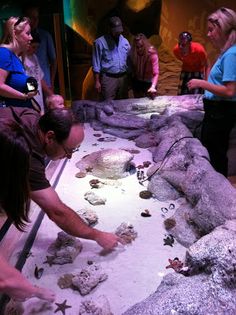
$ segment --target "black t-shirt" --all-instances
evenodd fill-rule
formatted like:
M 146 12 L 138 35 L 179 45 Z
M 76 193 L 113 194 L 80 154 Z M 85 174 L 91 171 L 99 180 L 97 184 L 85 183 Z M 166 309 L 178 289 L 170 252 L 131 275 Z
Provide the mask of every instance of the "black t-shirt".
M 29 177 L 31 191 L 35 191 L 48 188 L 50 185 L 49 181 L 46 179 L 45 170 L 45 154 L 43 150 L 42 144 L 40 142 L 38 134 L 38 122 L 40 115 L 34 110 L 26 108 L 9 107 L 5 108 L 0 108 L 0 118 L 6 118 L 11 119 L 15 121 L 24 127 L 25 133 L 28 140 L 31 146 L 32 150 L 30 165 L 30 179 Z

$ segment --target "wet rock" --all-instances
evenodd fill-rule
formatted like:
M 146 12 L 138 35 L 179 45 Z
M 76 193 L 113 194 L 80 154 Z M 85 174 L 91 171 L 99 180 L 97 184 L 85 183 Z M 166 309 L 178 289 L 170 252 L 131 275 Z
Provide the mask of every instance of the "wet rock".
M 147 133 L 142 133 L 140 136 L 135 139 L 135 143 L 137 147 L 144 148 L 155 147 L 158 143 L 158 141 L 154 133 L 149 133 L 145 132 Z
M 47 252 L 51 254 L 50 259 L 50 263 L 53 264 L 57 264 L 61 265 L 63 264 L 72 263 L 81 251 L 82 249 L 82 245 L 81 241 L 77 238 L 67 234 L 63 231 L 62 231 L 58 233 L 58 235 L 57 239 L 50 245 Z
M 205 274 L 197 275 L 199 276 L 186 277 L 178 273 L 172 273 L 165 276 L 162 281 L 156 292 L 151 295 L 146 299 L 141 302 L 136 304 L 123 313 L 123 315 L 152 315 L 156 314 L 161 315 L 179 314 L 194 315 L 226 315 L 233 315 L 236 313 L 235 296 L 235 290 L 232 291 L 225 287 L 221 287 L 215 284 L 212 278 Z
M 72 284 L 73 288 L 77 290 L 83 295 L 89 294 L 93 288 L 94 288 L 101 282 L 105 281 L 108 277 L 107 274 L 102 271 L 99 265 L 96 264 L 92 264 L 83 269 L 72 278 Z
M 115 234 L 121 238 L 126 244 L 130 243 L 134 240 L 135 240 L 138 234 L 137 233 L 134 229 L 133 225 L 132 224 L 123 222 L 120 226 L 116 229 Z
M 106 149 L 94 152 L 86 156 L 75 164 L 81 171 L 85 170 L 87 166 L 91 166 L 92 168 L 91 174 L 97 177 L 101 178 L 116 179 L 125 177 L 129 175 L 129 166 L 133 158 L 133 154 L 121 149 Z
M 104 205 L 106 202 L 106 198 L 103 198 L 94 193 L 94 192 L 89 191 L 84 194 L 84 199 L 88 201 L 90 204 L 95 205 Z
M 91 209 L 84 208 L 86 209 L 82 209 L 76 212 L 79 214 L 79 215 L 85 222 L 87 224 L 90 226 L 95 226 L 93 225 L 97 224 L 98 220 L 98 216 L 95 211 L 94 211 Z
M 79 315 L 89 315 L 93 314 L 104 315 L 114 315 L 111 312 L 109 303 L 107 299 L 104 295 L 97 297 L 95 301 L 95 299 L 91 299 L 82 301 L 80 307 L 79 311 Z
M 190 247 L 187 251 L 186 256 L 186 264 L 189 265 L 194 273 L 205 272 L 206 274 L 210 274 L 216 284 L 220 284 L 221 286 L 225 286 L 234 290 L 236 287 L 236 220 L 228 220 L 225 224 L 220 226 L 216 228 L 209 234 L 204 236 Z
M 146 131 L 143 129 L 134 129 L 118 128 L 112 128 L 104 126 L 103 131 L 105 132 L 103 133 L 108 133 L 115 136 L 120 138 L 133 140 L 134 139 L 138 137 L 144 133 Z
M 135 115 L 115 112 L 112 116 L 110 116 L 106 115 L 102 110 L 99 114 L 98 120 L 103 123 L 110 126 L 123 128 L 132 129 L 141 129 L 146 128 L 148 123 L 146 119 L 144 118 L 139 117 Z
M 199 227 L 191 221 L 190 217 L 193 210 L 193 209 L 189 203 L 184 203 L 178 208 L 176 210 L 173 216 L 164 221 L 165 227 L 167 224 L 167 220 L 174 222 L 175 222 L 175 224 L 171 226 L 169 225 L 167 231 L 172 234 L 179 243 L 187 248 L 195 242 L 202 237 L 203 233 Z
M 177 199 L 181 197 L 181 192 L 177 191 L 175 187 L 173 186 L 166 180 L 159 175 L 157 174 L 156 174 L 151 177 L 149 182 L 148 185 L 148 190 L 152 193 L 153 197 L 154 197 L 160 201 L 176 200 Z

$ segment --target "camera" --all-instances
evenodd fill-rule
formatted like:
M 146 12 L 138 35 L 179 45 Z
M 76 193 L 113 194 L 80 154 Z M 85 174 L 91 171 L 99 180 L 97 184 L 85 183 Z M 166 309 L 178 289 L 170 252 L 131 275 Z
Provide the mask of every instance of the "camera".
M 37 80 L 33 77 L 28 77 L 26 81 L 26 93 L 36 91 L 38 90 L 38 84 Z

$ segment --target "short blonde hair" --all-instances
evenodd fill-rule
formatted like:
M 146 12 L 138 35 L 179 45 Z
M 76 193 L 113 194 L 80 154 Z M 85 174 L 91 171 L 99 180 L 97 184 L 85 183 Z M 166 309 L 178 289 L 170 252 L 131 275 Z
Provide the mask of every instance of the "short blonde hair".
M 65 107 L 64 104 L 64 98 L 59 94 L 53 94 L 49 96 L 48 96 L 45 101 L 46 105 L 48 109 L 60 108 L 64 108 Z

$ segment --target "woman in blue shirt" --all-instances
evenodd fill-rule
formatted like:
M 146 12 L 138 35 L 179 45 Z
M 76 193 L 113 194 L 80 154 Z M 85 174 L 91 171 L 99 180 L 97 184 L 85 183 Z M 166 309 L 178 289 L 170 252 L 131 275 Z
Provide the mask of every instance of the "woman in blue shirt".
M 4 106 L 13 106 L 34 108 L 30 99 L 37 94 L 37 90 L 30 91 L 29 87 L 27 84 L 29 77 L 26 75 L 24 67 L 19 56 L 23 57 L 29 46 L 32 39 L 30 28 L 29 20 L 25 18 L 10 17 L 5 24 L 4 35 L 0 49 L 0 103 Z
M 228 168 L 228 164 L 227 153 L 230 133 L 236 122 L 236 12 L 230 9 L 222 7 L 208 17 L 208 36 L 214 46 L 219 49 L 220 54 L 211 70 L 207 81 L 195 79 L 190 80 L 188 84 L 188 89 L 203 88 L 205 92 L 203 100 L 205 113 L 203 121 L 201 139 L 202 143 L 208 150 L 212 166 L 220 173 L 227 176 Z

